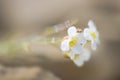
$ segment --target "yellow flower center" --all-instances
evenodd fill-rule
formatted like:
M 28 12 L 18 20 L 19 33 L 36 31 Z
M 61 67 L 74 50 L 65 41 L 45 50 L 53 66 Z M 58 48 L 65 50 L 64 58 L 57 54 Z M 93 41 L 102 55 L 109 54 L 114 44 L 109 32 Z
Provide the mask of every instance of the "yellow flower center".
M 72 47 L 74 47 L 77 42 L 77 38 L 76 37 L 72 37 L 71 41 L 69 42 L 69 46 Z
M 80 56 L 80 54 L 75 54 L 74 59 L 75 60 L 77 60 Z
M 67 52 L 63 54 L 65 58 L 69 58 L 70 57 L 70 53 L 68 52 Z
M 90 35 L 95 39 L 97 37 L 95 32 L 94 31 L 90 31 Z

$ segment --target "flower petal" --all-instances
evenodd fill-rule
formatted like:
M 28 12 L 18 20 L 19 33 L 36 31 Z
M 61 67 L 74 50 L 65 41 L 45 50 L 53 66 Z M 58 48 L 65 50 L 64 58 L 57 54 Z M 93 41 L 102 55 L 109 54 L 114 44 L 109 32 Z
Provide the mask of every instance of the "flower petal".
M 83 33 L 84 37 L 88 40 L 91 40 L 90 32 L 89 28 L 85 28 Z
M 88 23 L 89 28 L 94 30 L 95 31 L 96 31 L 96 27 L 93 21 L 91 19 Z
M 69 43 L 68 39 L 63 40 L 61 43 L 61 47 L 60 45 L 61 50 L 67 52 L 65 51 L 69 51 L 69 48 L 68 41 Z
M 96 42 L 94 41 L 93 40 L 91 44 L 92 50 L 96 50 L 97 46 Z
M 84 59 L 83 55 L 79 55 L 81 56 L 77 59 L 72 61 L 79 67 L 81 67 L 84 63 Z
M 81 54 L 79 53 L 83 52 L 83 49 L 81 45 L 78 46 L 77 44 L 75 47 L 71 49 L 71 51 L 70 58 L 73 59 L 74 59 L 74 58 L 76 54 Z
M 72 52 L 75 53 L 80 53 L 84 50 L 83 49 L 81 45 L 76 45 L 73 49 L 72 47 Z
M 73 26 L 69 28 L 67 32 L 68 32 L 68 36 L 73 37 L 71 36 L 75 36 L 77 31 L 76 27 Z
M 84 45 L 86 42 L 86 40 L 83 34 L 84 33 L 79 33 L 77 36 L 78 40 L 78 44 L 82 46 L 84 46 Z
M 99 33 L 100 32 L 95 33 L 97 34 L 96 43 L 99 44 L 100 44 Z
M 84 50 L 84 54 L 83 52 L 84 58 L 84 60 L 87 61 L 89 60 L 91 55 L 89 51 L 85 49 Z

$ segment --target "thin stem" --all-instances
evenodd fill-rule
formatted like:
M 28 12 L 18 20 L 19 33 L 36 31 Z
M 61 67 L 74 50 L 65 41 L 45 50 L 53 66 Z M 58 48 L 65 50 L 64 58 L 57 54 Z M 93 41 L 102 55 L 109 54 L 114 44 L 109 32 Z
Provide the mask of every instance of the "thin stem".
M 47 36 L 55 34 L 61 32 L 70 27 L 76 24 L 77 24 L 78 20 L 79 19 L 70 19 L 72 20 L 68 20 L 63 23 L 57 25 L 51 26 L 53 27 L 48 27 L 46 28 L 44 33 L 42 33 L 46 35 L 44 36 Z
M 59 44 L 61 40 L 62 39 L 53 37 L 52 38 L 44 37 L 37 36 L 35 37 L 36 36 L 33 37 L 23 38 L 19 40 L 15 39 L 17 40 L 13 39 L 11 39 L 3 41 L 0 42 L 0 53 L 15 53 L 20 50 L 22 49 L 23 50 L 28 51 L 28 47 L 30 47 L 34 45 L 35 44 L 37 44 L 37 46 L 46 45 L 54 45 L 54 46 Z

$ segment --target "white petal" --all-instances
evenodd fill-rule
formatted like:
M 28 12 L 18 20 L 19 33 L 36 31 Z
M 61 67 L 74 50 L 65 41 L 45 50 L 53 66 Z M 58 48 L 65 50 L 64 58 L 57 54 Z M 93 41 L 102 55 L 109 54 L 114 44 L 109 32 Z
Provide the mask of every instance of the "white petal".
M 84 54 L 83 52 L 84 58 L 84 60 L 87 61 L 89 60 L 91 55 L 89 51 L 85 49 L 84 50 Z
M 100 32 L 95 33 L 97 34 L 96 43 L 99 44 L 100 44 L 99 33 Z
M 61 47 L 60 47 L 62 51 L 69 51 L 69 49 L 68 40 L 66 39 L 61 42 Z
M 74 63 L 79 67 L 81 67 L 84 63 L 84 57 L 81 55 L 77 60 L 73 60 Z
M 73 60 L 75 56 L 76 53 L 71 52 L 70 55 L 70 59 Z
M 72 52 L 75 53 L 80 53 L 84 50 L 83 49 L 81 45 L 76 45 L 73 49 L 72 47 Z
M 80 54 L 80 55 L 78 59 L 72 59 L 75 64 L 79 67 L 83 65 L 86 60 L 87 62 L 90 58 L 90 54 L 91 55 L 89 51 L 85 49 L 84 50 L 84 51 L 78 54 Z
M 73 59 L 74 59 L 76 53 L 77 54 L 81 54 L 79 53 L 83 52 L 83 50 L 82 46 L 79 45 L 78 47 L 78 45 L 73 48 L 71 50 L 70 58 Z
M 77 31 L 76 27 L 73 26 L 69 28 L 67 32 L 68 32 L 68 36 L 73 37 L 71 36 L 75 36 Z
M 93 40 L 91 44 L 92 50 L 96 50 L 97 46 L 96 42 L 94 41 Z
M 84 33 L 80 33 L 77 35 L 78 39 L 78 44 L 82 46 L 84 46 L 84 45 L 86 42 L 86 40 L 83 34 Z
M 91 19 L 88 23 L 89 28 L 94 30 L 95 32 L 96 28 L 96 27 L 93 21 Z
M 85 61 L 78 60 L 73 62 L 79 67 L 83 66 L 84 62 Z
M 84 37 L 88 40 L 91 40 L 90 31 L 88 28 L 85 28 L 83 33 Z

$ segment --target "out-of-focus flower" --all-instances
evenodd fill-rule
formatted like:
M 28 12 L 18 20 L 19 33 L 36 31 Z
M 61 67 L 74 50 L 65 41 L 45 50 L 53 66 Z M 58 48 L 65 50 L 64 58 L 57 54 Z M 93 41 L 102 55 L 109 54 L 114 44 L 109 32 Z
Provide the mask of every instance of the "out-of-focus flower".
M 92 20 L 91 19 L 88 23 L 89 28 L 85 28 L 84 31 L 84 36 L 86 39 L 86 40 L 91 42 L 91 46 L 93 50 L 96 50 L 97 44 L 99 44 L 100 43 L 99 38 L 99 32 L 98 32 L 96 27 Z
M 82 66 L 85 60 L 86 62 L 90 56 L 90 52 L 89 54 L 88 51 L 87 51 L 83 48 L 85 43 L 86 43 L 86 39 L 84 38 L 83 34 L 80 29 L 77 29 L 77 28 L 73 26 L 69 28 L 67 32 L 68 32 L 68 36 L 64 38 L 64 39 L 61 43 L 61 50 L 65 53 L 63 53 L 65 57 L 67 57 L 71 59 L 77 66 Z
M 97 30 L 95 25 L 91 19 L 88 23 L 89 28 L 85 28 L 83 32 L 82 31 L 81 29 L 77 29 L 77 28 L 73 26 L 69 28 L 68 29 L 67 34 L 68 32 L 68 36 L 64 38 L 62 42 L 61 43 L 61 50 L 63 51 L 63 55 L 68 58 L 72 60 L 77 66 L 81 66 L 85 63 L 84 62 L 89 60 L 91 55 L 89 51 L 86 49 L 84 45 L 86 45 L 89 41 L 91 44 L 91 46 L 93 50 L 96 50 L 97 44 L 98 44 L 100 43 L 99 38 L 99 32 Z
M 86 39 L 84 38 L 83 33 L 80 33 L 82 32 L 78 29 L 75 29 L 77 28 L 73 26 L 69 28 L 67 32 L 68 32 L 68 37 L 67 35 L 61 43 L 61 50 L 64 52 L 66 52 L 70 50 L 71 49 L 76 49 L 76 47 L 80 47 L 84 46 L 85 42 L 86 44 Z
M 83 49 L 81 53 L 75 54 L 73 58 L 72 59 L 75 64 L 79 67 L 83 65 L 86 60 L 87 62 L 90 58 L 90 54 L 91 55 L 89 51 L 85 49 Z

